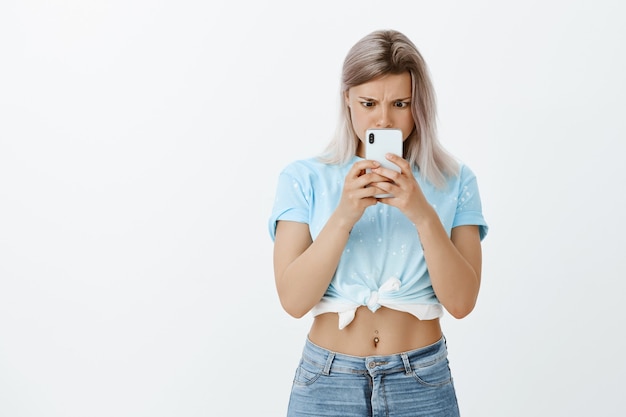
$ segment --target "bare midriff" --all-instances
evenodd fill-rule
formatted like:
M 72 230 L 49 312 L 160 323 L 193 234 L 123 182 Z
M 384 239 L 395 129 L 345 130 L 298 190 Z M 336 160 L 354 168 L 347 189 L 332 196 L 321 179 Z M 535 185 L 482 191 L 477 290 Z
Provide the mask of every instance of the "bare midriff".
M 309 333 L 309 339 L 315 344 L 331 351 L 356 356 L 364 356 L 387 355 L 410 351 L 436 343 L 442 336 L 439 319 L 427 320 L 420 320 L 411 314 L 383 307 L 379 308 L 376 312 L 371 312 L 366 306 L 362 306 L 357 309 L 354 320 L 342 330 L 338 329 L 338 313 L 326 313 L 316 316 Z

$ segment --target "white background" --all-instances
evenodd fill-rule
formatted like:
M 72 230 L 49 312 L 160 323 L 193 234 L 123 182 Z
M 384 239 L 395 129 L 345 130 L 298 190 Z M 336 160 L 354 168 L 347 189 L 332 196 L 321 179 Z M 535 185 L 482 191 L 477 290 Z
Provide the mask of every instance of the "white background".
M 439 100 L 439 123 L 442 142 L 477 173 L 490 232 L 484 243 L 483 287 L 476 310 L 464 320 L 442 319 L 463 416 L 622 416 L 626 342 L 623 337 L 626 230 L 623 222 L 626 91 L 625 8 L 622 1 L 341 1 L 291 2 L 3 0 L 0 11 L 0 417 L 283 416 L 292 378 L 311 318 L 291 319 L 280 307 L 274 287 L 267 223 L 279 170 L 291 160 L 314 155 L 327 143 L 334 128 L 341 63 L 350 45 L 375 28 L 401 29 L 417 44 L 429 64 Z

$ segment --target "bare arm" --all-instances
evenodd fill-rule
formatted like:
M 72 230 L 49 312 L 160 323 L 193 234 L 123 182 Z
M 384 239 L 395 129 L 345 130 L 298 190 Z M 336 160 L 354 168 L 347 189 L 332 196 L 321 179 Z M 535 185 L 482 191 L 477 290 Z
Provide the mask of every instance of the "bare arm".
M 424 254 L 428 268 L 433 288 L 440 302 L 452 316 L 459 319 L 465 317 L 474 309 L 480 286 L 482 254 L 478 226 L 460 226 L 453 229 L 449 239 L 439 219 L 435 216 L 422 222 L 417 228 L 424 250 Z
M 378 187 L 394 194 L 394 198 L 381 199 L 382 202 L 399 208 L 415 225 L 421 241 L 433 288 L 439 300 L 449 313 L 456 318 L 464 318 L 474 309 L 480 286 L 482 258 L 481 245 L 478 226 L 462 226 L 453 228 L 449 238 L 435 210 L 427 201 L 414 177 L 407 161 L 397 156 L 393 156 L 389 159 L 401 167 L 401 174 L 382 168 L 376 171 L 393 181 L 377 184 Z
M 274 268 L 276 287 L 283 308 L 293 317 L 302 317 L 322 298 L 334 274 L 354 224 L 358 221 L 367 207 L 378 203 L 373 195 L 381 191 L 375 187 L 365 187 L 369 183 L 384 179 L 378 175 L 365 172 L 366 168 L 374 168 L 380 166 L 376 161 L 359 161 L 353 165 L 346 177 L 340 202 L 324 227 L 313 242 L 307 224 L 288 221 L 278 221 L 274 245 Z
M 349 229 L 338 225 L 334 226 L 330 220 L 314 242 L 312 242 L 307 224 L 287 221 L 279 221 L 277 227 L 274 250 L 274 266 L 277 288 L 282 306 L 288 313 L 295 317 L 302 317 L 322 298 L 332 278 L 338 264 L 341 254 L 349 236 Z

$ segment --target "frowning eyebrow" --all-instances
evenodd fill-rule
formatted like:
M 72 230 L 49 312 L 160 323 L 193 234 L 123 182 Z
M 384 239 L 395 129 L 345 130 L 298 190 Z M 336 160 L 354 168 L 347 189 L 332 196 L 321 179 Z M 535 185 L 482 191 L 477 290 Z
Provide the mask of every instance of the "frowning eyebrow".
M 368 101 L 372 101 L 376 102 L 380 100 L 365 96 L 359 96 L 358 98 L 362 100 Z M 406 101 L 411 100 L 411 96 L 404 98 L 400 98 L 392 100 L 393 101 L 395 102 L 400 101 Z

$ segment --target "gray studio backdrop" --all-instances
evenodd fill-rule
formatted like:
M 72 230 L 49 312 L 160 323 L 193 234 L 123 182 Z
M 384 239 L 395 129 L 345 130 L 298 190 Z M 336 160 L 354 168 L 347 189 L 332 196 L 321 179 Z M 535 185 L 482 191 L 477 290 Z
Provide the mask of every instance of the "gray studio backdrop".
M 429 64 L 438 95 L 441 141 L 477 173 L 490 233 L 484 243 L 483 287 L 476 310 L 464 320 L 442 319 L 463 416 L 553 416 L 620 415 L 625 343 L 620 334 L 624 326 L 623 297 L 625 230 L 622 222 L 626 107 L 624 6 L 619 1 L 413 1 L 271 2 L 8 0 L 0 4 L 0 415 L 10 417 L 126 417 L 284 415 L 293 374 L 311 318 L 291 319 L 281 309 L 274 290 L 270 241 L 266 226 L 279 170 L 291 160 L 314 155 L 326 144 L 334 128 L 341 61 L 350 46 L 372 29 L 397 28 L 413 38 Z

